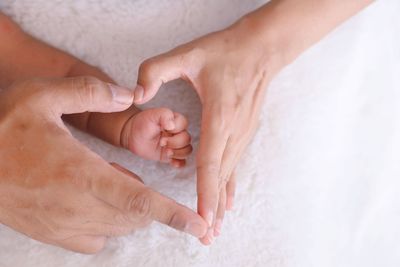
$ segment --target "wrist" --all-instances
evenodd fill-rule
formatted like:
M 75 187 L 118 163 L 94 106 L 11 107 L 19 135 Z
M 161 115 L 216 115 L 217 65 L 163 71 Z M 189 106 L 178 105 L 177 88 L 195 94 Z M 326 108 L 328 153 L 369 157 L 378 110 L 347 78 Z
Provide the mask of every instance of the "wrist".
M 124 137 L 129 129 L 128 125 L 131 118 L 142 111 L 135 106 L 131 106 L 130 108 L 126 110 L 121 112 L 111 113 L 90 113 L 87 125 L 87 132 L 94 135 L 103 140 L 113 145 L 126 148 Z
M 260 8 L 242 17 L 233 27 L 238 28 L 245 33 L 247 37 L 252 38 L 256 41 L 261 43 L 266 52 L 270 54 L 269 58 L 270 64 L 274 71 L 278 71 L 292 62 L 307 49 L 316 43 L 339 25 L 374 1 L 373 0 L 345 1 L 343 3 L 339 1 L 322 1 L 306 0 L 302 1 L 292 0 L 273 0 Z
M 259 61 L 258 65 L 269 73 L 271 77 L 276 75 L 284 66 L 288 64 L 285 52 L 281 43 L 281 39 L 278 32 L 269 26 L 267 27 L 256 17 L 251 13 L 240 18 L 237 22 L 227 29 L 232 35 L 237 36 L 238 41 L 246 45 L 247 54 L 253 54 L 254 60 Z

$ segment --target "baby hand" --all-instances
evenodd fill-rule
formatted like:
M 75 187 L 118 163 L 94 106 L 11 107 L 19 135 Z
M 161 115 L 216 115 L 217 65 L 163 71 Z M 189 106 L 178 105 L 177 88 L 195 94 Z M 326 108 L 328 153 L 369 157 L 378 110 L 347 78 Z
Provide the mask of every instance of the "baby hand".
M 175 167 L 183 167 L 186 163 L 186 159 L 192 151 L 191 138 L 187 130 L 188 123 L 186 118 L 182 114 L 176 113 L 166 108 L 156 108 L 142 111 L 129 118 L 124 127 L 121 134 L 121 142 L 123 146 L 138 155 L 146 159 L 155 160 L 166 162 Z

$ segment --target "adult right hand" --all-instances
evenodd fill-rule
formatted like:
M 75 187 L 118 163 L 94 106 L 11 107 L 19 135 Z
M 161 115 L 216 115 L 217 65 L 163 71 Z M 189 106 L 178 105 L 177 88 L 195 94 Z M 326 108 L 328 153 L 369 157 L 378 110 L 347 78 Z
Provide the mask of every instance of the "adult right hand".
M 0 92 L 0 222 L 34 239 L 81 253 L 95 253 L 104 247 L 107 237 L 124 235 L 155 220 L 200 238 L 207 232 L 207 224 L 197 213 L 149 189 L 138 180 L 127 175 L 127 171 L 115 168 L 74 139 L 61 120 L 62 114 L 80 113 L 85 111 L 98 112 L 113 112 L 125 110 L 133 103 L 133 95 L 129 90 L 102 82 L 94 78 L 86 77 L 64 79 L 41 79 L 19 82 Z
M 200 240 L 205 244 L 211 244 L 216 236 L 220 234 L 225 211 L 232 208 L 235 188 L 235 168 L 257 129 L 260 112 L 268 84 L 278 72 L 335 27 L 373 1 L 369 0 L 334 1 L 296 0 L 272 0 L 255 11 L 248 14 L 226 29 L 209 34 L 177 47 L 170 51 L 145 60 L 139 68 L 138 84 L 135 90 L 135 102 L 140 105 L 150 100 L 157 92 L 163 83 L 176 79 L 186 80 L 197 92 L 202 103 L 202 114 L 200 138 L 196 161 L 197 171 L 198 211 L 210 226 L 207 235 Z

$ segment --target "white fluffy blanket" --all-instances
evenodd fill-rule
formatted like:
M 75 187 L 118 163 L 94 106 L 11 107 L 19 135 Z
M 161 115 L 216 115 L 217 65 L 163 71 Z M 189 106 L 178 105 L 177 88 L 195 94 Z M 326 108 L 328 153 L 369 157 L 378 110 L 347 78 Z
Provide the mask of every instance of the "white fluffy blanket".
M 77 254 L 36 242 L 0 225 L 0 267 L 39 266 L 164 266 L 314 266 L 323 267 L 400 266 L 400 109 L 400 2 L 396 0 L 380 0 L 339 28 L 284 70 L 271 84 L 263 111 L 261 127 L 243 159 L 238 172 L 239 181 L 235 210 L 227 215 L 222 234 L 211 247 L 203 247 L 197 240 L 155 223 L 149 228 L 125 237 L 111 240 L 101 254 L 89 256 Z M 265 2 L 258 0 L 78 0 L 1 0 L 0 9 L 14 18 L 28 32 L 89 62 L 102 68 L 123 85 L 134 86 L 137 68 L 142 60 L 206 33 L 225 27 L 242 15 Z M 74 131 L 77 138 L 108 160 L 119 162 L 141 176 L 147 184 L 182 203 L 194 208 L 196 204 L 194 162 L 192 157 L 187 168 L 177 171 L 160 164 L 145 161 L 84 134 Z M 195 146 L 198 142 L 199 132 L 200 104 L 193 90 L 180 81 L 166 86 L 148 106 L 168 106 L 182 112 L 189 117 Z

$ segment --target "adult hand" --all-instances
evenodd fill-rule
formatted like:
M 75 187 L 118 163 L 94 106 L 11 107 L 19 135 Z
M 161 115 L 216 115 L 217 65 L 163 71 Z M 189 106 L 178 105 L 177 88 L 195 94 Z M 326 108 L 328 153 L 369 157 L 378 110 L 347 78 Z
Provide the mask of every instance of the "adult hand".
M 124 235 L 155 220 L 198 237 L 204 236 L 207 229 L 206 222 L 195 212 L 153 191 L 142 184 L 139 178 L 118 166 L 113 167 L 74 139 L 61 120 L 61 115 L 88 111 L 97 112 L 114 112 L 126 109 L 132 104 L 133 96 L 129 90 L 105 83 L 91 77 L 78 77 L 80 78 L 31 80 L 17 83 L 0 92 L 0 222 L 34 239 L 68 249 L 84 253 L 93 253 L 99 251 L 104 245 L 107 237 Z
M 135 90 L 135 103 L 140 104 L 151 99 L 162 84 L 174 79 L 181 78 L 192 84 L 200 97 L 203 106 L 201 128 L 201 136 L 197 158 L 197 166 L 198 212 L 208 223 L 210 228 L 206 238 L 201 239 L 204 244 L 210 244 L 214 236 L 220 233 L 225 210 L 232 208 L 235 188 L 235 180 L 234 169 L 257 128 L 259 114 L 267 84 L 271 78 L 273 70 L 270 64 L 273 53 L 260 53 L 261 49 L 266 50 L 256 38 L 251 38 L 242 25 L 219 32 L 211 34 L 176 48 L 171 51 L 147 60 L 140 67 L 139 72 L 138 85 Z
M 197 157 L 198 193 L 198 212 L 208 223 L 210 228 L 203 242 L 209 244 L 215 235 L 219 235 L 222 220 L 226 208 L 231 208 L 234 194 L 234 169 L 257 127 L 259 114 L 267 84 L 280 69 L 291 62 L 304 51 L 341 23 L 372 2 L 372 0 L 331 1 L 297 0 L 273 0 L 257 10 L 247 15 L 225 30 L 210 34 L 176 48 L 171 51 L 147 60 L 141 66 L 139 70 L 138 85 L 135 90 L 135 102 L 141 104 L 152 98 L 163 83 L 179 78 L 186 80 L 193 86 L 199 95 L 203 106 L 200 144 Z

